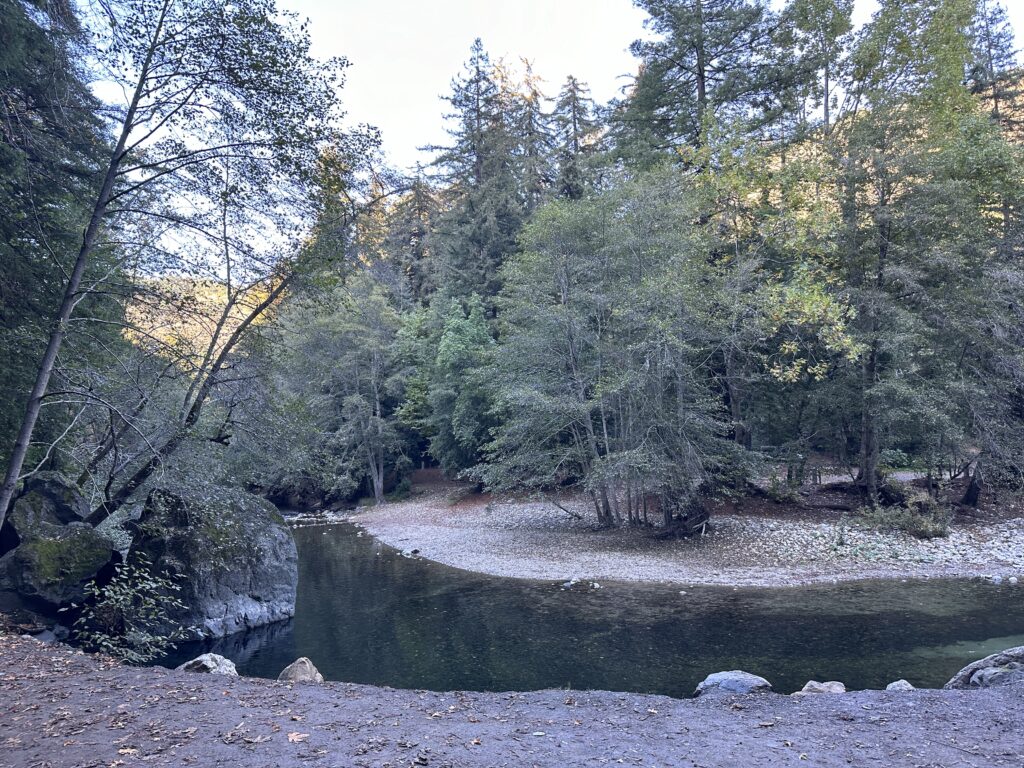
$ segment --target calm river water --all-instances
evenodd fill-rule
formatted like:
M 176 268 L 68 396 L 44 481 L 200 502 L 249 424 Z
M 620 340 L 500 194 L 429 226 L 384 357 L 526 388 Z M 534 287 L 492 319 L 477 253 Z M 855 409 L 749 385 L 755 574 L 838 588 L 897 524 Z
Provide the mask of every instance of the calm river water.
M 608 583 L 595 590 L 581 584 L 564 591 L 559 584 L 478 575 L 402 555 L 345 524 L 296 530 L 301 573 L 295 620 L 211 643 L 180 648 L 175 663 L 208 649 L 234 659 L 241 674 L 271 678 L 298 656 L 309 656 L 327 679 L 388 686 L 442 690 L 529 690 L 555 687 L 645 692 L 688 697 L 701 679 L 713 671 L 741 669 L 767 677 L 780 692 L 798 690 L 808 679 L 844 681 L 849 688 L 880 688 L 901 677 L 920 687 L 939 687 L 966 663 L 1006 647 L 1024 644 L 1024 586 L 996 586 L 981 581 L 871 582 L 778 589 L 689 588 Z

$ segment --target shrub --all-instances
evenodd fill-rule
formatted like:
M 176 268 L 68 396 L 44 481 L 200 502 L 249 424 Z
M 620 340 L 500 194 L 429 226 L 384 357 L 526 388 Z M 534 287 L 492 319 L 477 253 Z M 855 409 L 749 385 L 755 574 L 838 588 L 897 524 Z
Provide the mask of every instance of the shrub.
M 880 451 L 879 456 L 879 465 L 893 469 L 904 469 L 910 467 L 912 462 L 908 454 L 900 449 L 890 448 Z
M 904 532 L 921 539 L 948 537 L 950 524 L 952 520 L 952 510 L 948 507 L 942 506 L 926 493 L 920 493 L 909 499 L 906 506 L 881 507 L 873 510 L 865 509 L 859 513 L 858 522 L 869 527 L 881 530 L 895 530 Z
M 85 603 L 70 606 L 80 612 L 72 627 L 72 638 L 85 649 L 105 653 L 131 664 L 142 664 L 167 654 L 185 635 L 183 627 L 173 627 L 168 610 L 185 608 L 176 595 L 180 587 L 167 578 L 154 574 L 151 561 L 142 553 L 132 553 L 129 561 L 117 565 L 110 581 L 102 586 L 94 579 L 85 586 Z

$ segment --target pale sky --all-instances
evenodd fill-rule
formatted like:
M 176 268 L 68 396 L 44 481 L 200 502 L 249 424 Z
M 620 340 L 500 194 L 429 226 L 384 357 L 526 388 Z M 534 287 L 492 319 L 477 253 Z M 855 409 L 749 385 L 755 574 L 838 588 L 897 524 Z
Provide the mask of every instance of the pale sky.
M 628 0 L 360 0 L 279 0 L 279 6 L 310 19 L 314 54 L 321 57 L 343 55 L 352 62 L 342 96 L 351 123 L 370 123 L 381 129 L 385 152 L 392 163 L 403 169 L 429 160 L 429 155 L 417 151 L 418 146 L 447 143 L 443 117 L 448 105 L 439 97 L 450 92 L 451 79 L 461 71 L 473 40 L 479 36 L 493 59 L 526 57 L 546 83 L 546 94 L 554 96 L 569 73 L 590 85 L 593 96 L 601 104 L 616 95 L 637 67 L 627 48 L 643 31 L 644 14 Z M 1018 46 L 1024 47 L 1024 1 L 1005 2 L 1017 33 Z M 866 21 L 875 6 L 875 0 L 856 0 L 855 22 Z

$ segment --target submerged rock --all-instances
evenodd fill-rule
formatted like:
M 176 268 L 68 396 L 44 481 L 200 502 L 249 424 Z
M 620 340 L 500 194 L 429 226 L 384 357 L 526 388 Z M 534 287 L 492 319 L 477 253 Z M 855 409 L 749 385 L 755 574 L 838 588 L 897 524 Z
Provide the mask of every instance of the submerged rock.
M 322 675 L 317 669 L 310 659 L 306 657 L 301 657 L 286 667 L 278 676 L 279 681 L 287 682 L 310 683 L 323 683 L 324 679 Z
M 1024 646 L 1017 646 L 986 657 L 963 668 L 958 672 L 944 685 L 944 689 L 957 689 L 984 688 L 1003 685 L 1018 681 L 1024 681 Z
M 771 683 L 762 677 L 739 670 L 733 670 L 714 673 L 705 678 L 697 687 L 694 695 L 699 696 L 714 692 L 743 694 L 768 692 L 772 690 Z
M 194 637 L 213 638 L 293 617 L 294 613 L 298 573 L 296 546 L 290 530 L 278 511 L 263 498 L 238 490 L 216 488 L 184 493 L 159 488 L 151 492 L 136 527 L 133 549 L 146 553 L 158 570 L 176 581 L 182 587 L 179 596 L 186 609 L 171 612 L 171 619 L 188 628 Z
M 916 690 L 915 686 L 914 686 L 905 679 L 901 679 L 891 683 L 886 686 L 886 691 L 896 691 L 903 692 Z
M 232 661 L 220 655 L 212 653 L 205 653 L 177 667 L 178 671 L 224 675 L 237 677 L 238 675 L 235 665 Z
M 837 681 L 832 681 L 820 682 L 812 680 L 807 682 L 803 688 L 796 694 L 835 694 L 846 693 L 846 688 L 844 683 Z

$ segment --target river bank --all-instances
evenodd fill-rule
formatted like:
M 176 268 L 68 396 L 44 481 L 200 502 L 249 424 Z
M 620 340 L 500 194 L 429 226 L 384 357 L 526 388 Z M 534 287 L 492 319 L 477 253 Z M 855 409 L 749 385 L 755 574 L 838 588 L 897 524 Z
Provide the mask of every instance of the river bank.
M 837 511 L 769 504 L 732 506 L 716 512 L 705 536 L 677 540 L 659 538 L 649 529 L 594 530 L 591 510 L 583 499 L 561 499 L 558 506 L 550 502 L 463 495 L 458 484 L 436 482 L 416 486 L 409 500 L 363 508 L 341 515 L 388 545 L 446 565 L 491 575 L 535 579 L 671 583 L 680 585 L 785 586 L 871 579 L 926 578 L 988 578 L 1024 581 L 1024 514 L 1014 501 L 999 509 L 956 520 L 947 538 L 921 540 L 904 533 L 865 528 Z M 337 515 L 299 517 L 299 525 L 339 519 Z
M 438 693 L 334 683 L 302 685 L 125 666 L 68 649 L 8 635 L 0 637 L 0 762 L 9 768 L 112 766 L 353 766 L 359 768 L 514 766 L 634 765 L 639 766 L 839 766 L 876 764 L 890 766 L 1018 766 L 1024 756 L 1024 691 L 1017 685 L 970 691 L 859 692 L 793 697 L 774 694 L 730 695 L 684 700 L 649 695 L 553 690 L 525 693 Z

